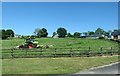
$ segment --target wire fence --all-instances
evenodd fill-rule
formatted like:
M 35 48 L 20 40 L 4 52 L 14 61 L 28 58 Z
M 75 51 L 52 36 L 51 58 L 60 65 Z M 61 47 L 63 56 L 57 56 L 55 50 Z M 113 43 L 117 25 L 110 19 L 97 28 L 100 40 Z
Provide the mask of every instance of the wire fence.
M 11 58 L 34 58 L 49 57 L 90 57 L 97 56 L 112 55 L 110 56 L 114 55 L 118 55 L 119 53 L 120 47 L 101 47 L 96 50 L 91 47 L 84 47 L 84 50 L 83 47 L 77 47 L 79 48 L 74 49 L 76 48 L 47 48 L 31 49 L 2 49 L 2 57 L 1 57 L 2 59 Z

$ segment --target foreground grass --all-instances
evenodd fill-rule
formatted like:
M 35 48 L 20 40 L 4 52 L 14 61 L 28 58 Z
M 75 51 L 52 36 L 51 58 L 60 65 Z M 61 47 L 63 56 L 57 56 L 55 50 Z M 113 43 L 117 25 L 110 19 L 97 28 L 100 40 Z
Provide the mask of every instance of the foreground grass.
M 80 71 L 86 69 L 93 67 L 99 66 L 112 63 L 115 62 L 119 61 L 118 60 L 118 56 L 108 56 L 104 57 L 88 57 L 90 58 L 86 57 L 74 57 L 62 58 L 64 57 L 58 58 L 26 58 L 10 59 L 3 59 L 2 64 L 2 73 L 5 74 L 72 74 Z

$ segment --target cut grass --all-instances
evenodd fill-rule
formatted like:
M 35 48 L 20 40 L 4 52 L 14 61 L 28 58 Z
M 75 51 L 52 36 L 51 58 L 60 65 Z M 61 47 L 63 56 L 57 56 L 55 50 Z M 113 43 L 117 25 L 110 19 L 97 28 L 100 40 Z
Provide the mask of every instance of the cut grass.
M 26 58 L 10 59 L 3 59 L 2 64 L 2 73 L 5 74 L 71 74 L 84 70 L 89 68 L 103 65 L 108 64 L 115 62 L 119 61 L 118 60 L 118 56 L 108 56 L 104 57 L 68 57 L 64 58 L 66 57 L 52 58 Z
M 73 57 L 69 57 L 49 58 L 27 58 L 9 59 L 3 59 L 2 63 L 2 70 L 3 74 L 72 74 L 88 68 L 99 66 L 106 64 L 112 63 L 113 62 L 117 62 L 119 57 L 115 56 L 107 57 Z M 69 48 L 78 49 L 78 46 L 80 49 L 87 50 L 89 49 L 85 47 L 90 47 L 94 50 L 92 51 L 99 51 L 100 49 L 100 47 L 108 47 L 105 49 L 110 49 L 110 47 L 114 47 L 116 50 L 116 47 L 119 45 L 115 42 L 107 40 L 91 39 L 72 38 L 60 38 L 56 39 L 50 38 L 39 38 L 41 39 L 37 39 L 39 43 L 39 45 L 52 45 L 54 46 L 50 48 L 62 48 L 65 50 L 57 50 L 61 53 L 67 51 L 63 48 Z M 2 48 L 5 49 L 10 48 L 14 48 L 15 46 L 23 44 L 25 42 L 24 39 L 14 39 L 10 40 L 2 40 Z M 20 54 L 25 53 L 18 50 L 13 51 L 17 54 Z M 52 52 L 54 51 L 48 48 L 47 52 L 45 52 L 43 53 Z M 3 50 L 1 51 L 7 52 L 12 52 L 9 50 Z M 28 52 L 31 54 L 35 53 L 36 55 L 36 52 Z M 11 54 L 9 53 L 7 55 L 11 56 Z M 21 50 L 24 51 L 26 50 Z M 7 53 L 3 54 L 4 55 Z M 33 51 L 35 51 L 34 49 Z M 115 51 L 114 49 L 113 51 Z
M 117 44 L 119 43 L 108 40 L 93 39 L 88 39 L 74 38 L 56 38 L 58 39 L 50 38 L 39 38 L 35 39 L 39 42 L 39 45 L 53 45 L 52 49 L 53 48 L 74 48 L 75 49 L 79 47 L 83 47 L 83 48 L 87 47 L 91 47 L 95 49 L 97 49 L 101 47 L 115 47 L 119 45 Z M 2 46 L 3 50 L 5 48 L 13 48 L 17 46 L 18 45 L 24 44 L 25 42 L 25 40 L 23 39 L 13 39 L 9 40 L 2 40 Z
M 68 52 L 72 49 L 73 52 L 85 52 L 89 51 L 89 46 L 90 48 L 90 50 L 94 52 L 96 52 L 101 51 L 101 47 L 103 47 L 102 51 L 104 52 L 108 52 L 111 51 L 111 47 L 112 47 L 112 51 L 116 52 L 117 50 L 118 52 L 118 43 L 108 40 L 93 39 L 89 39 L 73 38 L 60 38 L 56 39 L 52 38 L 39 38 L 35 39 L 39 42 L 39 45 L 52 45 L 54 46 L 47 49 L 42 49 L 47 51 L 44 51 L 44 53 L 48 53 L 47 52 L 51 53 L 55 51 L 57 51 L 57 53 Z M 10 40 L 2 40 L 2 48 L 4 49 L 13 48 L 17 46 L 17 45 L 21 45 L 21 44 L 25 43 L 24 39 L 12 39 Z M 2 50 L 2 53 L 4 57 L 7 56 L 11 56 L 11 50 Z M 25 54 L 25 50 L 22 51 L 24 52 L 17 51 L 19 50 L 14 50 L 14 53 L 18 53 L 17 54 L 21 53 Z M 41 49 L 37 49 L 38 51 L 41 51 Z M 33 52 L 32 52 L 28 53 L 30 54 L 30 53 L 33 54 Z M 56 50 L 53 48 L 57 48 L 57 50 Z M 36 49 L 32 49 L 35 51 Z M 36 54 L 38 53 L 37 51 Z M 27 51 L 29 52 L 29 50 Z M 60 48 L 62 49 L 59 49 Z M 66 48 L 68 49 L 65 49 Z

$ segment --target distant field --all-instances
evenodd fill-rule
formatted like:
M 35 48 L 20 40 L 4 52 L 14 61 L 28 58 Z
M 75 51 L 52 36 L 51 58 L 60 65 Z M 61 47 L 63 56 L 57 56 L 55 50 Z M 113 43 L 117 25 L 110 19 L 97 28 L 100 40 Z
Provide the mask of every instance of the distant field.
M 37 39 L 39 38 L 35 39 L 38 40 L 40 46 L 41 45 L 53 45 L 52 49 L 53 48 L 73 48 L 84 47 L 82 48 L 89 47 L 95 48 L 104 47 L 117 47 L 118 44 L 115 42 L 108 40 L 93 39 L 88 39 L 74 38 L 55 38 L 57 39 L 51 38 L 41 38 Z M 17 46 L 18 45 L 24 44 L 25 40 L 23 39 L 13 39 L 11 40 L 2 40 L 2 47 L 3 49 L 8 48 L 13 48 Z
M 118 61 L 118 56 L 108 56 L 106 57 L 67 57 L 51 58 L 25 58 L 9 59 L 3 59 L 2 62 L 2 73 L 5 74 L 71 74 L 82 71 L 83 70 L 93 67 L 99 66 L 112 63 Z

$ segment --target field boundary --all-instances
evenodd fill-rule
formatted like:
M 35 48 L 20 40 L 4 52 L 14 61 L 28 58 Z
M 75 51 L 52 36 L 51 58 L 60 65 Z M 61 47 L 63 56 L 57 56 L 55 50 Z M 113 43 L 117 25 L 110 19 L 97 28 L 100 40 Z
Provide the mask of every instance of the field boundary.
M 16 48 L 12 49 L 2 49 L 2 59 L 9 58 L 34 58 L 49 57 L 87 57 L 100 56 L 104 56 L 108 55 L 112 56 L 113 55 L 117 55 L 119 54 L 119 50 L 118 52 L 119 49 L 115 49 L 112 47 L 106 47 L 110 49 L 105 49 L 104 47 L 100 47 L 98 51 L 92 51 L 91 47 L 87 47 L 87 49 L 80 49 L 66 48 L 47 48 L 33 49 L 14 49 Z

